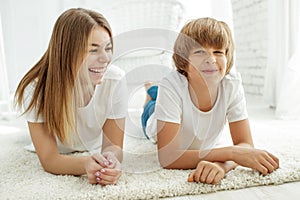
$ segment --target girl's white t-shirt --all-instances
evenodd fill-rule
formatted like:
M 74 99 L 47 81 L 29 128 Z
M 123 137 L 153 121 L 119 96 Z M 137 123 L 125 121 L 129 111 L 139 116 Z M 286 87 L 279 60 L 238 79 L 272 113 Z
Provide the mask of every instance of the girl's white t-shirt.
M 219 86 L 217 99 L 212 109 L 207 112 L 200 111 L 193 103 L 190 97 L 187 78 L 176 71 L 173 71 L 162 79 L 159 85 L 158 94 L 154 113 L 152 114 L 147 123 L 146 132 L 153 142 L 156 142 L 157 138 L 157 120 L 179 124 L 181 125 L 179 133 L 180 149 L 200 150 L 214 148 L 218 141 L 218 140 L 227 121 L 232 122 L 243 120 L 248 118 L 242 81 L 239 73 L 230 73 L 226 75 L 220 83 Z
M 75 137 L 75 145 L 64 145 L 56 138 L 60 153 L 67 153 L 77 151 L 88 151 L 92 152 L 101 150 L 102 144 L 102 136 L 103 132 L 102 127 L 107 119 L 117 119 L 126 117 L 127 111 L 127 88 L 125 74 L 121 69 L 112 65 L 108 67 L 108 68 L 103 77 L 101 84 L 96 85 L 94 93 L 89 103 L 84 107 L 78 108 L 78 119 L 77 123 L 78 137 Z M 35 83 L 33 83 L 26 88 L 23 102 L 24 108 L 27 108 L 31 100 L 35 87 Z M 39 116 L 36 120 L 36 110 L 34 108 L 29 112 L 25 113 L 26 120 L 29 122 L 38 123 L 44 122 L 43 117 Z M 34 151 L 33 145 L 32 144 L 24 148 Z

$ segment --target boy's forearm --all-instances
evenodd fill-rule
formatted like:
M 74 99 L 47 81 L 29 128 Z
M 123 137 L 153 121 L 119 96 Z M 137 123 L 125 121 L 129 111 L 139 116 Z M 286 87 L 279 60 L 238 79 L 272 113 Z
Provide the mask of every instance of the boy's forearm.
M 123 152 L 122 148 L 118 147 L 120 146 L 114 145 L 110 145 L 112 146 L 108 146 L 104 148 L 103 147 L 102 153 L 106 152 L 110 152 L 114 154 L 119 161 L 120 162 L 122 162 L 123 156 Z
M 204 160 L 212 162 L 220 162 L 225 163 L 223 162 L 229 161 L 233 159 L 232 152 L 232 147 L 222 147 L 224 148 L 219 148 L 208 150 L 201 151 L 197 150 L 180 150 L 174 151 L 171 153 L 167 153 L 159 152 L 159 159 L 160 163 L 164 168 L 171 169 L 192 169 L 196 168 L 198 163 L 202 160 Z M 231 164 L 226 167 L 228 167 L 228 171 L 237 166 L 231 163 Z

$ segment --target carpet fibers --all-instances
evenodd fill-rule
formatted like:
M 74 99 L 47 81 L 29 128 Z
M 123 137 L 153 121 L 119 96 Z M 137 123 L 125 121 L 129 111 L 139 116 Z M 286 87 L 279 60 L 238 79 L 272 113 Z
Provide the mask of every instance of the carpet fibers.
M 107 186 L 92 185 L 88 183 L 86 176 L 82 176 L 78 177 L 66 175 L 54 175 L 47 173 L 43 170 L 35 153 L 29 152 L 23 148 L 30 141 L 28 133 L 22 133 L 0 134 L 1 147 L 0 160 L 0 199 L 151 199 L 155 199 L 163 197 L 168 197 L 215 192 L 222 190 L 229 190 L 264 185 L 276 185 L 300 180 L 300 171 L 299 138 L 290 138 L 287 134 L 283 135 L 277 133 L 284 131 L 282 127 L 272 130 L 270 134 L 266 134 L 262 137 L 256 137 L 255 140 L 264 145 L 271 144 L 276 144 L 266 148 L 280 158 L 280 168 L 271 174 L 263 176 L 257 172 L 247 168 L 239 167 L 229 172 L 220 184 L 213 185 L 198 183 L 188 183 L 187 178 L 191 170 L 169 170 L 161 169 L 158 163 L 156 149 L 155 145 L 144 139 L 129 136 L 125 136 L 124 147 L 124 160 L 123 164 L 124 170 L 122 176 L 117 185 Z M 80 153 L 73 156 L 81 155 Z

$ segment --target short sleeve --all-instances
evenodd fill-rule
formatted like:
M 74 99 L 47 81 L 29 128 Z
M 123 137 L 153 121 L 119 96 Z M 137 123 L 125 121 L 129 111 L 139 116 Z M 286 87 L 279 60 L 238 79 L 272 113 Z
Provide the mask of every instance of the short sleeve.
M 25 88 L 25 89 L 23 97 L 23 110 L 25 111 L 28 107 L 30 103 L 31 102 L 35 87 L 35 82 L 34 82 L 30 84 Z M 28 122 L 40 123 L 44 122 L 42 115 L 37 118 L 36 117 L 37 111 L 35 107 L 33 108 L 25 113 L 24 114 L 25 117 Z
M 108 105 L 107 114 L 107 118 L 112 119 L 124 118 L 127 114 L 128 96 L 127 82 L 126 79 L 125 72 L 118 67 L 113 65 L 111 65 L 109 69 L 106 73 L 104 77 L 105 81 L 109 84 L 103 87 L 110 87 L 102 90 L 108 92 L 104 95 L 109 95 L 108 100 L 109 101 L 107 105 Z
M 126 117 L 127 112 L 128 98 L 127 82 L 126 82 L 125 78 L 120 79 L 122 80 L 115 80 L 115 84 L 113 84 L 112 89 L 112 91 L 110 99 L 110 110 L 109 108 L 108 113 L 107 117 L 111 119 L 116 119 Z
M 155 110 L 155 115 L 154 117 L 159 120 L 174 123 L 180 124 L 181 123 L 182 109 L 182 101 L 179 95 L 172 89 L 173 87 L 169 85 L 161 84 L 159 85 L 158 94 Z
M 246 103 L 246 101 L 243 88 L 241 78 L 239 81 L 235 80 L 233 80 L 233 84 L 234 84 L 231 94 L 231 97 L 229 97 L 229 103 L 226 115 L 227 115 L 228 122 L 233 122 L 243 120 L 248 118 L 247 108 Z

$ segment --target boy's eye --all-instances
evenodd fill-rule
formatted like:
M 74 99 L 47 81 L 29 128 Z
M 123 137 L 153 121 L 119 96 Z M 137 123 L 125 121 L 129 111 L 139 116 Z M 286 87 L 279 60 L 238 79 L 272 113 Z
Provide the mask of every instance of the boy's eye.
M 225 52 L 223 51 L 215 51 L 216 54 L 225 54 Z
M 195 54 L 203 54 L 207 53 L 203 50 L 198 50 L 193 53 Z

